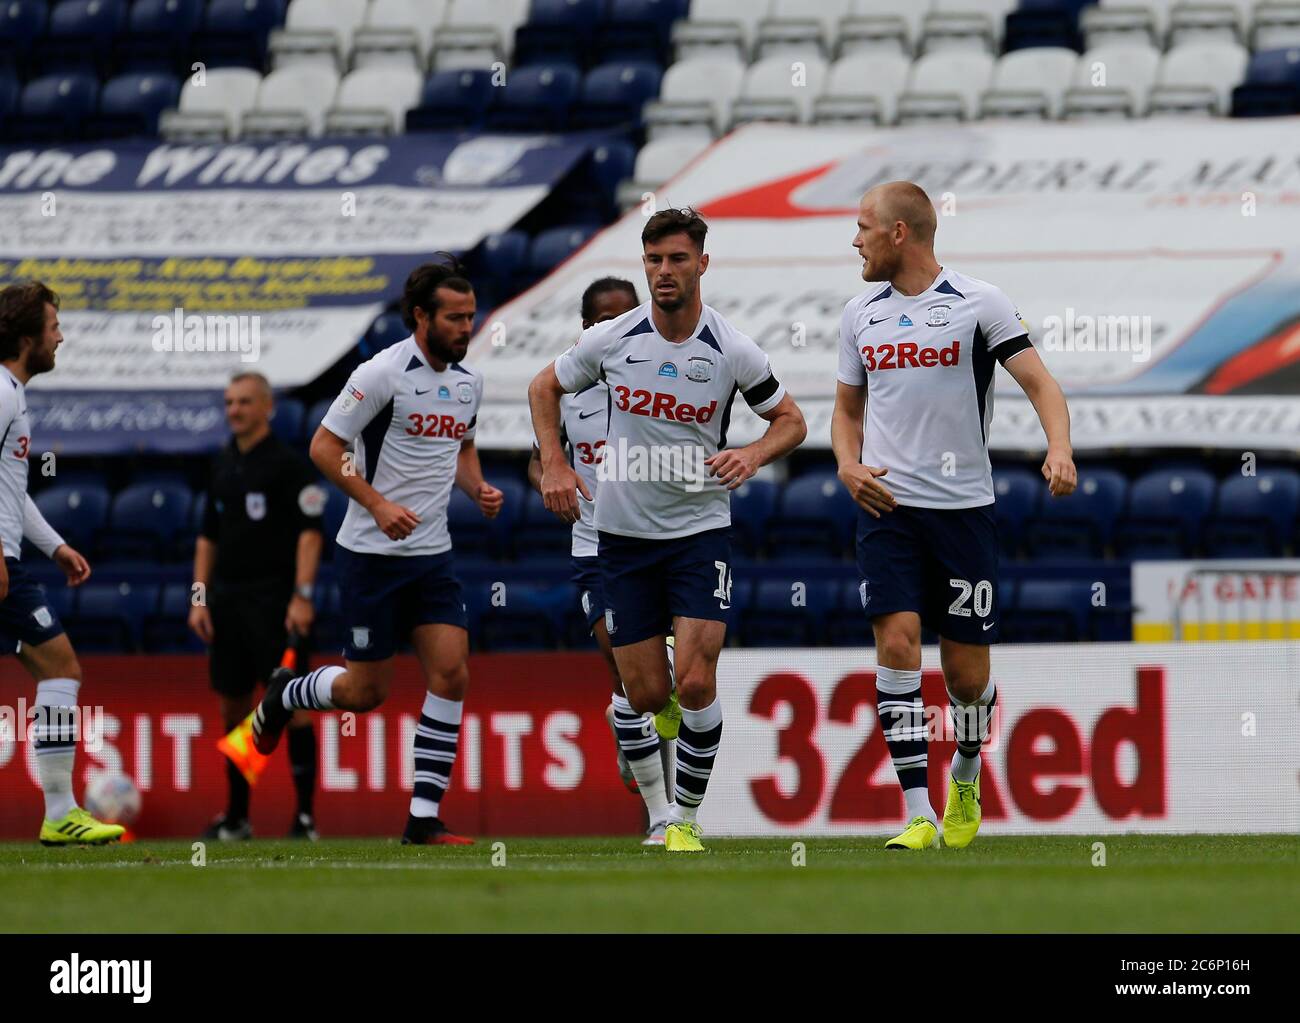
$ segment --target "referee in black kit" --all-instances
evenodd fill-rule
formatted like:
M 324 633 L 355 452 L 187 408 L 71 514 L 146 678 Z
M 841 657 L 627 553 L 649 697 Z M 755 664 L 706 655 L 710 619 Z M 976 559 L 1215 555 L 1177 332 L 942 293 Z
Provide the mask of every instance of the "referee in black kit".
M 307 671 L 307 643 L 314 618 L 313 587 L 322 548 L 321 519 L 327 497 L 306 460 L 272 433 L 273 394 L 267 378 L 254 371 L 235 374 L 225 392 L 225 412 L 233 437 L 214 462 L 202 527 L 196 542 L 193 580 L 204 585 L 208 602 L 191 607 L 188 626 L 210 647 L 210 683 L 219 696 L 223 725 L 228 732 L 240 724 L 253 710 L 257 686 L 278 666 L 288 647 L 295 649 L 297 671 Z M 298 803 L 289 837 L 317 839 L 312 806 L 317 771 L 317 743 L 309 714 L 295 714 L 288 731 L 288 751 Z M 205 839 L 232 841 L 252 837 L 249 821 L 250 784 L 236 765 L 227 759 L 229 805 L 204 834 Z

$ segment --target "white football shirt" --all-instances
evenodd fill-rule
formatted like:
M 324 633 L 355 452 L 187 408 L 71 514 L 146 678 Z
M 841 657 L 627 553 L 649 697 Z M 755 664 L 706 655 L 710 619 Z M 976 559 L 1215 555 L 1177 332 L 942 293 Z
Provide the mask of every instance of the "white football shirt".
M 595 521 L 595 500 L 599 487 L 598 471 L 603 455 L 608 431 L 610 391 L 603 383 L 598 382 L 578 392 L 564 395 L 561 400 L 561 441 L 569 449 L 571 465 L 592 496 L 591 502 L 578 493 L 580 519 L 573 524 L 571 551 L 572 557 L 595 557 L 598 553 L 598 539 Z
M 729 493 L 703 462 L 725 445 L 732 403 L 738 391 L 757 414 L 772 410 L 786 394 L 772 373 L 769 360 L 757 344 L 706 304 L 689 339 L 670 343 L 654 328 L 650 301 L 619 317 L 597 324 L 583 332 L 577 344 L 556 359 L 555 370 L 561 387 L 572 394 L 600 380 L 609 385 L 609 425 L 598 474 L 595 521 L 597 530 L 644 539 L 672 539 L 730 525 Z
M 20 559 L 27 494 L 29 455 L 31 433 L 24 385 L 5 367 L 0 367 L 0 471 L 0 541 L 3 545 L 3 557 Z
M 483 393 L 483 377 L 473 369 L 453 363 L 439 373 L 429 365 L 414 338 L 409 336 L 356 368 L 320 424 L 352 446 L 355 470 L 387 499 L 411 509 L 421 520 L 415 531 L 399 542 L 386 537 L 363 506 L 351 500 L 337 539 L 340 546 L 355 552 L 407 556 L 443 553 L 452 547 L 447 525 L 447 506 L 455 479 L 461 443 L 474 437 L 477 413 Z
M 995 501 L 987 445 L 994 404 L 993 385 L 995 362 L 1004 362 L 1030 347 L 1027 327 L 1009 299 L 992 284 L 944 268 L 927 291 L 915 296 L 900 295 L 886 282 L 847 302 L 841 318 L 838 379 L 849 386 L 867 386 L 862 463 L 890 469 L 882 481 L 901 505 L 954 509 L 985 506 Z

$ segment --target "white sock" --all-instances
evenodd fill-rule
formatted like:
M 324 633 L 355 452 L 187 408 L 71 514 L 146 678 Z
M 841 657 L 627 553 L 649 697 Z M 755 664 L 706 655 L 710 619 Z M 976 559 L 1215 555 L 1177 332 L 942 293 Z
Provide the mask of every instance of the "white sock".
M 346 670 L 343 666 L 328 665 L 290 681 L 283 691 L 282 704 L 285 709 L 325 710 L 334 708 L 332 689 L 334 680 Z
M 438 816 L 441 801 L 448 786 L 458 748 L 459 732 L 463 714 L 463 701 L 453 701 L 426 692 L 421 714 L 413 737 L 414 777 L 413 795 L 410 801 L 410 814 L 415 817 L 430 818 Z
M 75 758 L 76 718 L 77 697 L 80 682 L 69 678 L 52 678 L 38 682 L 35 706 L 47 709 L 38 716 L 34 735 L 38 774 L 45 801 L 45 819 L 56 822 L 77 806 L 73 793 L 72 777 Z
M 648 714 L 637 715 L 624 695 L 613 694 L 612 701 L 614 712 L 614 729 L 620 748 L 637 783 L 640 794 L 647 808 L 652 826 L 670 819 L 670 812 L 662 763 L 659 753 L 659 736 L 654 724 L 654 715 Z
M 996 700 L 996 684 L 990 679 L 985 689 L 974 703 L 967 704 L 959 701 L 949 692 L 954 714 L 954 723 L 959 745 L 950 765 L 950 774 L 953 780 L 964 783 L 974 782 L 981 768 L 980 746 L 988 738 L 989 718 L 977 712 L 976 708 L 989 708 Z M 975 735 L 969 734 L 974 729 Z
M 695 822 L 701 805 L 720 745 L 723 720 L 720 700 L 715 696 L 714 701 L 705 708 L 694 710 L 683 707 L 681 725 L 676 744 L 677 766 L 675 782 L 675 801 L 680 819 L 687 822 Z

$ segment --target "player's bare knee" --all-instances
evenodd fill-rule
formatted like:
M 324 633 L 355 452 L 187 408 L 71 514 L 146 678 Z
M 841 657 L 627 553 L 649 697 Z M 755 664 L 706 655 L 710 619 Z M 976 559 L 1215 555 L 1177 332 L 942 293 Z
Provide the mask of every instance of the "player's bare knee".
M 657 713 L 668 703 L 669 697 L 667 689 L 659 689 L 655 687 L 643 687 L 634 691 L 629 689 L 627 698 L 633 710 L 638 714 Z
M 972 703 L 979 699 L 988 684 L 988 677 L 977 672 L 970 671 L 964 672 L 960 671 L 946 678 L 947 687 L 950 694 L 953 698 L 962 703 Z
M 683 707 L 698 709 L 708 706 L 713 700 L 716 690 L 714 681 L 702 669 L 697 672 L 691 671 L 678 674 L 677 687 L 679 700 Z
M 429 682 L 429 691 L 442 698 L 452 701 L 463 701 L 467 692 L 469 683 L 469 674 L 467 665 L 462 664 L 449 670 L 441 670 L 433 672 Z
M 877 637 L 877 655 L 879 662 L 883 665 L 906 670 L 920 662 L 920 648 L 919 637 L 912 636 L 905 628 L 883 630 Z

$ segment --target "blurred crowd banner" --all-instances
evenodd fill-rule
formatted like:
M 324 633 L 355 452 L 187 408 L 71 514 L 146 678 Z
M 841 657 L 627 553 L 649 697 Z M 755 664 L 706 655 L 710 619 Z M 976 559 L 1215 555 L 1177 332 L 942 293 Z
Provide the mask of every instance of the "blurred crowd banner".
M 1300 136 L 1269 121 L 1216 121 L 1096 124 L 977 123 L 882 129 L 750 125 L 722 139 L 652 196 L 657 207 L 693 204 L 709 219 L 711 263 L 703 282 L 704 298 L 759 343 L 810 417 L 809 444 L 828 446 L 840 316 L 844 303 L 865 287 L 853 243 L 858 197 L 874 184 L 911 179 L 926 188 L 939 210 L 937 249 L 940 262 L 1000 286 L 1017 304 L 1043 357 L 1070 395 L 1076 448 L 1183 446 L 1293 451 L 1300 428 Z M 638 237 L 647 212 L 639 207 L 602 233 L 542 283 L 499 311 L 474 342 L 470 358 L 486 372 L 488 405 L 478 433 L 481 444 L 527 445 L 527 409 L 518 403 L 524 381 L 577 338 L 579 294 L 591 279 L 610 272 L 635 279 L 645 296 Z M 991 446 L 1006 451 L 1033 449 L 1044 443 L 1031 406 L 1001 369 Z M 742 408 L 735 436 L 744 441 L 760 424 Z
M 0 281 L 41 278 L 60 294 L 65 343 L 57 371 L 34 385 L 59 390 L 220 389 L 235 369 L 259 369 L 280 389 L 311 382 L 355 345 L 384 304 L 397 298 L 410 267 L 436 250 L 469 250 L 491 232 L 508 229 L 542 200 L 591 148 L 587 137 L 410 135 L 382 139 L 214 145 L 135 142 L 40 149 L 0 147 Z
M 982 772 L 984 827 L 988 833 L 1130 833 L 1295 832 L 1300 826 L 1296 779 L 1300 764 L 1300 642 L 1244 644 L 1107 644 L 998 647 L 992 656 L 999 703 Z M 713 835 L 882 835 L 898 829 L 905 811 L 876 712 L 872 651 L 847 649 L 725 650 L 718 669 L 725 732 L 700 823 Z M 598 654 L 475 654 L 458 758 L 443 813 L 450 826 L 476 835 L 635 834 L 642 826 L 643 807 L 617 778 L 613 738 L 604 718 L 609 689 L 607 670 Z M 109 767 L 130 773 L 143 793 L 143 810 L 136 829 L 142 837 L 195 836 L 224 805 L 224 765 L 214 746 L 221 730 L 203 656 L 142 657 L 84 656 L 84 704 L 103 708 L 101 742 L 78 755 L 78 790 L 89 774 Z M 319 822 L 324 834 L 396 836 L 404 821 L 411 790 L 411 737 L 424 690 L 414 659 L 400 657 L 391 695 L 380 710 L 364 715 L 321 714 Z M 34 840 L 42 809 L 31 743 L 0 739 L 0 839 Z M 922 657 L 932 802 L 941 812 L 955 743 L 937 648 L 926 648 Z M 253 826 L 261 836 L 278 837 L 287 829 L 293 806 L 287 759 L 279 751 L 253 793 Z M 32 686 L 14 660 L 0 661 L 0 706 L 32 697 Z
M 1204 642 L 1300 639 L 1300 559 L 1268 559 L 1134 562 L 1131 570 L 1134 613 L 1134 640 L 1141 642 L 1196 641 Z

